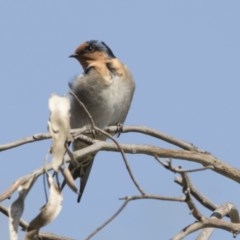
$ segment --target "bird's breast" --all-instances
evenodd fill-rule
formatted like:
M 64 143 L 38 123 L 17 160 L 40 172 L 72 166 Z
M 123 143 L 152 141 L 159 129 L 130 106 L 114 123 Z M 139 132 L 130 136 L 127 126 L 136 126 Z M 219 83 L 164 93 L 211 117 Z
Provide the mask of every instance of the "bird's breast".
M 114 125 L 118 123 L 123 123 L 125 119 L 130 106 L 135 86 L 134 81 L 130 73 L 121 75 L 122 76 L 116 75 L 112 76 L 109 79 L 102 75 L 96 71 L 91 71 L 88 75 L 84 75 L 76 79 L 73 85 L 73 90 L 77 96 L 83 103 L 86 107 L 91 115 L 96 126 L 102 128 L 110 125 Z M 73 97 L 71 110 L 72 114 L 71 124 L 73 128 L 81 127 L 90 123 L 89 119 L 84 111 L 80 106 L 78 102 Z

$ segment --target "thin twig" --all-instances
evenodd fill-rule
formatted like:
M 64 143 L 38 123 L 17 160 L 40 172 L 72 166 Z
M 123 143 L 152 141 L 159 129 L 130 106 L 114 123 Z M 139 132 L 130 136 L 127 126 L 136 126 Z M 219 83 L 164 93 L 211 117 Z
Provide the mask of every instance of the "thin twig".
M 179 197 L 172 197 L 159 195 L 151 194 L 146 194 L 145 192 L 145 195 L 141 195 L 127 196 L 119 199 L 122 200 L 126 200 L 130 201 L 137 200 L 145 200 L 147 199 L 156 200 L 169 201 L 184 202 L 186 201 L 186 197 L 185 196 Z
M 89 235 L 85 240 L 89 240 L 106 226 L 112 221 L 120 214 L 130 201 L 144 199 L 162 200 L 173 201 L 183 202 L 185 201 L 185 197 L 167 197 L 155 195 L 150 194 L 150 195 L 131 196 L 123 197 L 125 198 L 120 198 L 120 200 L 124 200 L 123 204 L 121 206 L 117 211 L 116 213 L 115 213 L 106 221 Z
M 181 174 L 183 181 L 183 192 L 186 196 L 186 202 L 193 216 L 199 221 L 203 218 L 203 216 L 199 211 L 194 203 L 192 199 L 189 185 L 190 185 L 191 181 L 187 174 L 185 173 L 181 173 Z
M 123 150 L 121 146 L 116 139 L 115 139 L 109 134 L 103 130 L 96 127 L 97 132 L 98 131 L 112 140 L 117 146 L 121 154 L 126 167 L 131 179 L 138 190 L 143 196 L 145 193 L 135 178 L 128 163 L 127 159 Z
M 95 129 L 95 124 L 93 119 L 90 113 L 83 102 L 79 99 L 75 93 L 70 89 L 70 93 L 75 99 L 78 103 L 83 109 L 87 115 L 89 119 L 92 129 Z
M 105 227 L 119 215 L 127 205 L 129 201 L 127 200 L 124 201 L 124 202 L 118 210 L 106 221 L 90 234 L 85 240 L 89 240 L 100 231 Z
M 167 162 L 163 162 L 159 157 L 155 155 L 154 157 L 160 165 L 161 165 L 165 168 L 175 173 L 190 173 L 202 171 L 209 170 L 213 169 L 213 166 L 211 165 L 204 167 L 192 169 L 182 169 L 179 167 L 174 167 L 172 164 L 172 162 L 170 158 Z

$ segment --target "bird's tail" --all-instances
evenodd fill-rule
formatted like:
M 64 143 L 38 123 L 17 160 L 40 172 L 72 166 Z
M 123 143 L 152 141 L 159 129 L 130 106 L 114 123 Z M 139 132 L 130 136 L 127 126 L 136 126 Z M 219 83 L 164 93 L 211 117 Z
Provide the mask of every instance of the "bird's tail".
M 80 202 L 81 198 L 87 183 L 94 160 L 95 154 L 93 155 L 87 156 L 83 158 L 77 159 L 76 158 L 76 162 L 74 164 L 72 163 L 69 164 L 69 169 L 71 173 L 74 180 L 75 180 L 78 178 L 80 178 L 80 186 L 79 188 L 77 202 Z M 64 180 L 61 186 L 61 189 L 63 189 L 66 184 L 66 180 Z

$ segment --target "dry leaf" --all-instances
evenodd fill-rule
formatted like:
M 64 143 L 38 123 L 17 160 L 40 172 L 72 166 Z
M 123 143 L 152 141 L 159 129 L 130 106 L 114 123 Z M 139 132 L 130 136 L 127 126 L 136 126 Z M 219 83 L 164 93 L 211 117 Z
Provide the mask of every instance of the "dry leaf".
M 36 179 L 32 176 L 30 176 L 23 184 L 19 186 L 18 190 L 19 192 L 19 196 L 12 204 L 9 209 L 9 226 L 10 240 L 17 240 L 18 238 L 18 230 L 19 222 L 23 212 L 24 208 L 24 200 L 32 186 Z
M 40 209 L 40 213 L 29 223 L 28 231 L 25 237 L 25 240 L 36 239 L 38 238 L 38 235 L 39 229 L 48 224 L 56 218 L 60 212 L 62 207 L 62 196 L 58 186 L 54 183 L 52 176 L 48 174 L 48 182 L 50 187 L 49 191 L 49 195 L 48 202 Z
M 51 152 L 53 156 L 52 162 L 52 166 L 56 173 L 63 162 L 63 159 L 66 152 L 66 148 L 65 146 L 66 142 L 68 142 L 71 137 L 70 136 L 70 102 L 68 98 L 64 97 L 58 96 L 54 94 L 50 97 L 49 101 L 50 117 L 50 118 L 48 122 L 48 126 L 50 134 L 51 134 L 53 143 L 52 144 Z

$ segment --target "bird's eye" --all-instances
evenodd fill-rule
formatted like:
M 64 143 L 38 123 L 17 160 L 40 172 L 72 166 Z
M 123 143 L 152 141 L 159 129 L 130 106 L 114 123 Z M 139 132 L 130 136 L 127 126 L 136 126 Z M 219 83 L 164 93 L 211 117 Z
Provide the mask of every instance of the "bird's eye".
M 91 45 L 90 44 L 87 48 L 88 51 L 90 52 L 94 52 L 95 50 L 95 48 Z

